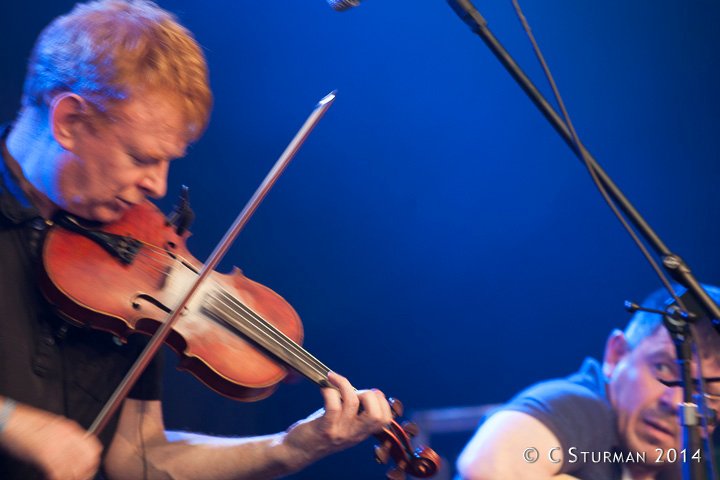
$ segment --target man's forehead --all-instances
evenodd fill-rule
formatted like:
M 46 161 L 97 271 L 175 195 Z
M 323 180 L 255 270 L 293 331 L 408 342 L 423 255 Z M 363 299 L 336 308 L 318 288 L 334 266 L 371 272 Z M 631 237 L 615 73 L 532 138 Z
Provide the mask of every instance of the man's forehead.
M 643 338 L 638 344 L 636 349 L 648 352 L 670 351 L 674 354 L 675 350 L 674 344 L 667 331 L 663 326 L 659 326 L 653 333 Z
M 171 99 L 158 94 L 130 100 L 118 108 L 118 123 L 117 128 L 119 136 L 127 143 L 132 145 L 136 150 L 142 150 L 144 154 L 160 158 L 178 158 L 184 156 L 188 144 L 187 133 L 182 112 Z
M 661 326 L 652 334 L 646 337 L 640 342 L 636 348 L 637 350 L 647 356 L 665 354 L 674 359 L 676 358 L 676 348 L 669 334 L 665 328 Z M 720 343 L 720 335 L 714 332 L 706 332 L 702 329 L 696 330 L 695 337 L 701 339 L 696 345 L 700 352 L 703 364 L 720 372 L 720 350 L 717 345 Z
M 161 131 L 156 132 L 152 131 L 126 131 L 119 135 L 119 136 L 129 152 L 133 154 L 156 159 L 169 160 L 184 157 L 186 153 L 187 144 L 184 135 L 165 133 Z

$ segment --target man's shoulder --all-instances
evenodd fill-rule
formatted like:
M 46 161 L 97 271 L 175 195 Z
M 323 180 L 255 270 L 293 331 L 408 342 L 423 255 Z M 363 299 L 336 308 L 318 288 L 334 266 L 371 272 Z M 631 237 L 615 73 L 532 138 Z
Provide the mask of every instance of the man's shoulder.
M 586 405 L 588 408 L 609 407 L 605 392 L 605 387 L 599 367 L 599 363 L 593 359 L 587 358 L 579 372 L 565 378 L 548 380 L 537 383 L 527 388 L 514 397 L 506 407 L 512 407 L 513 405 L 532 404 L 540 408 L 544 405 L 548 407 L 568 405 L 575 409 Z
M 574 446 L 579 444 L 582 437 L 591 432 L 594 438 L 610 445 L 617 441 L 615 414 L 605 395 L 604 382 L 598 368 L 587 371 L 587 362 L 578 373 L 566 378 L 540 382 L 522 391 L 501 409 L 525 413 L 537 419 L 553 432 L 563 446 Z

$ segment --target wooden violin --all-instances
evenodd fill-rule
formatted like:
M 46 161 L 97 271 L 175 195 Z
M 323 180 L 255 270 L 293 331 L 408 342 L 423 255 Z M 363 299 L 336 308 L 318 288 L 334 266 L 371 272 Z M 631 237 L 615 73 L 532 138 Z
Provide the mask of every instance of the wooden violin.
M 189 232 L 178 234 L 175 228 L 153 204 L 146 202 L 134 207 L 118 222 L 104 226 L 88 225 L 68 214 L 57 218 L 55 226 L 48 231 L 43 248 L 44 275 L 41 285 L 46 297 L 72 322 L 109 332 L 124 340 L 132 333 L 152 334 L 158 330 L 167 314 L 173 310 L 188 287 L 197 277 L 202 265 L 185 247 Z M 238 268 L 226 275 L 212 272 L 181 312 L 165 342 L 180 356 L 180 367 L 189 372 L 210 388 L 228 397 L 243 401 L 253 401 L 269 396 L 291 368 L 321 387 L 328 387 L 327 375 L 331 370 L 302 347 L 303 330 L 300 318 L 291 305 L 272 290 L 244 276 Z M 413 448 L 410 441 L 417 428 L 394 421 L 375 436 L 382 442 L 376 449 L 376 458 L 384 464 L 391 456 L 397 465 L 390 478 L 400 478 L 403 472 L 419 477 L 431 477 L 439 468 L 439 456 L 428 447 Z M 402 415 L 402 404 L 391 400 L 393 412 Z

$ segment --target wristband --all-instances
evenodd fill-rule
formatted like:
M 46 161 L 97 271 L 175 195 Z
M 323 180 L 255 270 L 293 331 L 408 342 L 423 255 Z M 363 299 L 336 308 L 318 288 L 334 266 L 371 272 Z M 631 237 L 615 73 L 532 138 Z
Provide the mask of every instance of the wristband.
M 10 398 L 6 397 L 0 409 L 0 434 L 4 431 L 7 425 L 9 419 L 15 409 L 17 404 L 16 401 Z

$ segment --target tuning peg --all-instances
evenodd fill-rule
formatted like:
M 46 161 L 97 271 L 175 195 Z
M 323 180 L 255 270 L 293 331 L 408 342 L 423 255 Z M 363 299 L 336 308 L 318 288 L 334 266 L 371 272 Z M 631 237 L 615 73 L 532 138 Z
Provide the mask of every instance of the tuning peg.
M 412 438 L 416 436 L 419 432 L 420 430 L 418 426 L 413 422 L 409 421 L 406 421 L 402 423 L 402 427 L 409 437 Z
M 390 480 L 405 480 L 406 476 L 405 472 L 401 469 L 397 467 L 395 467 L 391 469 L 386 473 L 386 478 Z
M 392 397 L 388 399 L 389 404 L 394 417 L 398 417 L 402 416 L 404 411 L 404 407 L 402 403 L 399 399 L 393 398 Z
M 375 445 L 374 449 L 375 459 L 378 463 L 383 464 L 387 464 L 390 458 L 390 450 L 389 445 L 384 444 L 382 445 Z

